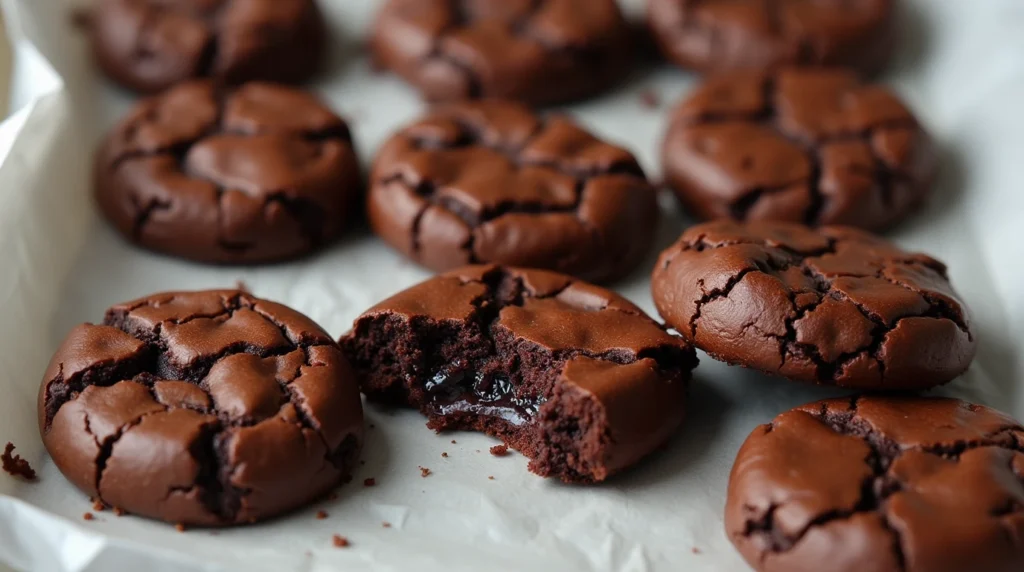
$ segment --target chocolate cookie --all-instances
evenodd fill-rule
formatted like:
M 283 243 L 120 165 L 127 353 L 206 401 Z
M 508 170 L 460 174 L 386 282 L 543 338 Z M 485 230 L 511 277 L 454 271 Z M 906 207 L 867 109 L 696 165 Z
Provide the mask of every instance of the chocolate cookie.
M 936 165 L 936 153 L 931 140 L 901 101 L 883 86 L 861 84 L 850 71 L 803 68 L 767 73 L 755 72 L 735 73 L 709 79 L 675 109 L 661 150 L 666 181 L 689 211 L 701 219 L 728 217 L 744 220 L 783 220 L 811 224 L 843 224 L 881 230 L 906 217 L 930 193 Z
M 392 70 L 414 85 L 428 100 L 451 100 L 487 97 L 514 99 L 537 105 L 566 102 L 587 97 L 607 88 L 626 74 L 631 59 L 630 31 L 614 0 L 389 0 L 380 11 L 373 29 L 371 41 L 372 54 L 377 65 Z
M 73 329 L 51 361 L 39 393 L 39 424 L 44 443 L 59 470 L 83 492 L 130 512 L 173 523 L 218 526 L 258 521 L 303 505 L 328 492 L 350 473 L 363 441 L 363 415 L 354 372 L 331 338 L 310 319 L 287 307 L 236 291 L 204 291 L 157 294 L 110 308 L 102 325 L 84 324 Z
M 906 253 L 878 237 L 849 227 L 822 227 L 816 231 L 798 224 L 774 222 L 742 223 L 724 220 L 690 227 L 677 242 L 662 253 L 652 275 L 652 291 L 655 304 L 665 321 L 698 347 L 720 360 L 801 381 L 872 390 L 899 390 L 922 389 L 943 384 L 965 371 L 975 355 L 976 346 L 966 307 L 951 288 L 944 264 L 923 254 Z
M 725 520 L 728 535 L 750 565 L 760 572 L 784 571 L 877 572 L 1008 572 L 1020 570 L 1024 557 L 1024 430 L 1018 422 L 993 410 L 954 399 L 857 397 L 816 402 L 788 411 L 753 432 L 739 452 L 730 478 Z
M 556 476 L 567 482 L 597 482 L 633 464 L 661 445 L 682 422 L 690 372 L 696 364 L 695 351 L 679 338 L 669 334 L 630 302 L 611 292 L 557 273 L 490 266 L 470 266 L 430 279 L 375 306 L 361 316 L 340 343 L 359 375 L 361 389 L 370 399 L 415 407 L 427 415 L 429 428 L 481 431 L 499 438 L 531 459 L 529 469 L 542 476 Z
M 656 192 L 631 153 L 597 139 L 565 117 L 541 118 L 520 104 L 494 100 L 443 106 L 400 132 L 384 145 L 374 162 L 368 204 L 370 222 L 376 233 L 405 255 L 434 270 L 443 271 L 471 263 L 489 262 L 556 270 L 596 281 L 608 281 L 621 277 L 638 264 L 652 243 L 658 212 Z
M 787 0 L 648 0 L 648 24 L 663 54 L 680 66 L 706 72 L 746 69 L 768 69 L 788 65 L 833 65 L 851 67 L 866 73 L 876 72 L 884 65 L 892 50 L 894 26 L 894 0 L 829 0 L 823 1 Z
M 316 249 L 339 234 L 360 204 L 361 187 L 359 166 L 345 122 L 307 93 L 272 84 L 250 83 L 231 91 L 221 91 L 208 81 L 193 81 L 176 87 L 161 95 L 144 100 L 109 134 L 100 151 L 96 168 L 96 197 L 105 216 L 130 240 L 152 250 L 207 263 L 253 263 L 291 259 Z
M 99 0 L 90 17 L 92 46 L 96 60 L 110 77 L 124 86 L 140 92 L 158 92 L 190 78 L 211 77 L 233 84 L 256 80 L 296 83 L 304 81 L 317 70 L 325 47 L 325 26 L 315 0 Z

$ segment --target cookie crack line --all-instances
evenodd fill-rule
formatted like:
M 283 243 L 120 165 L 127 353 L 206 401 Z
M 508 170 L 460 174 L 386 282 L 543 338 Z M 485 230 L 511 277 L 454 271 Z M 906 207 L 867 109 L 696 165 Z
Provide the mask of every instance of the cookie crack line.
M 781 553 L 790 550 L 803 539 L 810 530 L 834 521 L 848 519 L 857 514 L 874 513 L 878 515 L 882 525 L 893 538 L 893 553 L 900 571 L 906 569 L 907 564 L 902 535 L 890 524 L 885 507 L 889 497 L 902 491 L 903 484 L 888 473 L 896 460 L 911 450 L 936 456 L 958 463 L 962 454 L 970 450 L 990 447 L 1024 454 L 1024 443 L 1019 442 L 1014 434 L 1022 429 L 1017 425 L 1007 425 L 979 439 L 957 441 L 952 444 L 941 443 L 903 447 L 888 438 L 860 417 L 857 406 L 862 396 L 858 395 L 850 398 L 848 410 L 833 412 L 823 403 L 819 412 L 809 414 L 836 433 L 861 439 L 869 449 L 869 455 L 864 461 L 872 471 L 861 486 L 861 496 L 852 508 L 829 511 L 812 519 L 794 535 L 784 536 L 775 525 L 773 515 L 781 505 L 774 502 L 759 518 L 747 520 L 743 534 L 748 537 L 757 534 L 766 535 L 769 547 L 762 555 L 762 560 L 770 553 Z M 1022 506 L 1010 499 L 1005 507 L 998 507 L 990 513 L 994 519 L 1024 510 Z M 1024 475 L 1017 475 L 1023 482 Z M 1010 460 L 1012 473 L 1013 456 Z
M 695 117 L 678 120 L 672 123 L 685 127 L 714 124 L 737 120 L 748 120 L 770 127 L 774 134 L 802 150 L 809 165 L 809 175 L 792 181 L 768 186 L 755 186 L 743 190 L 739 197 L 730 202 L 730 210 L 735 218 L 746 220 L 748 213 L 762 198 L 775 192 L 780 192 L 793 185 L 803 182 L 807 182 L 810 201 L 803 218 L 806 225 L 817 225 L 829 199 L 821 190 L 821 182 L 824 172 L 821 156 L 822 149 L 832 144 L 849 141 L 862 142 L 869 153 L 872 163 L 872 173 L 876 176 L 878 184 L 877 191 L 885 204 L 892 205 L 896 180 L 909 180 L 907 175 L 894 169 L 880 157 L 871 141 L 880 131 L 918 128 L 920 124 L 912 117 L 880 120 L 863 129 L 852 131 L 839 131 L 817 135 L 810 139 L 789 131 L 779 122 L 778 95 L 778 80 L 776 74 L 769 74 L 764 79 L 762 86 L 763 107 L 756 112 L 725 112 L 703 113 Z
M 213 100 L 215 108 L 214 118 L 209 127 L 197 136 L 149 149 L 131 149 L 123 151 L 109 160 L 107 168 L 111 171 L 117 171 L 126 163 L 136 160 L 158 157 L 174 157 L 181 175 L 191 179 L 206 182 L 214 187 L 217 205 L 216 210 L 218 233 L 217 244 L 226 250 L 243 251 L 255 247 L 253 243 L 236 243 L 223 238 L 224 220 L 223 195 L 230 190 L 221 181 L 199 174 L 188 168 L 187 158 L 193 147 L 212 137 L 227 136 L 252 137 L 271 134 L 293 141 L 304 141 L 322 145 L 332 140 L 352 146 L 351 130 L 343 123 L 320 128 L 294 131 L 267 131 L 258 125 L 255 129 L 231 128 L 225 124 L 225 107 L 235 93 L 218 86 L 214 89 Z M 312 200 L 299 196 L 295 196 L 287 189 L 265 189 L 262 209 L 276 203 L 303 229 L 303 234 L 313 247 L 322 245 L 326 215 L 322 206 Z M 155 210 L 169 210 L 173 205 L 173 201 L 154 199 L 143 201 L 134 193 L 130 198 L 136 209 L 133 227 L 133 236 L 138 239 Z M 125 127 L 129 140 L 134 138 L 140 124 L 156 121 L 152 114 L 146 114 L 139 119 L 139 123 Z
M 306 352 L 313 347 L 330 346 L 332 342 L 292 338 L 284 326 L 259 308 L 259 303 L 240 292 L 222 301 L 226 304 L 221 311 L 213 314 L 197 314 L 183 318 L 161 321 L 154 325 L 152 330 L 145 331 L 131 325 L 128 318 L 131 312 L 145 305 L 152 306 L 152 301 L 129 309 L 122 313 L 110 313 L 104 321 L 104 325 L 116 328 L 145 344 L 139 352 L 123 359 L 90 365 L 68 379 L 64 379 L 63 364 L 59 364 L 58 375 L 47 383 L 45 402 L 46 413 L 45 428 L 47 432 L 58 410 L 90 386 L 108 387 L 122 381 L 136 381 L 150 389 L 153 381 L 163 379 L 188 382 L 198 386 L 217 363 L 233 355 L 248 354 L 263 358 L 283 356 L 298 350 Z M 167 361 L 165 343 L 159 336 L 164 324 L 184 325 L 199 319 L 217 320 L 222 318 L 229 319 L 241 309 L 252 310 L 278 329 L 287 344 L 278 348 L 263 347 L 242 341 L 231 343 L 217 354 L 203 357 L 200 364 L 180 366 Z
M 476 236 L 473 231 L 489 222 L 510 214 L 573 214 L 582 226 L 594 232 L 593 225 L 579 214 L 587 186 L 592 180 L 609 175 L 622 175 L 634 177 L 639 181 L 646 181 L 641 168 L 633 162 L 621 162 L 599 169 L 574 169 L 557 160 L 523 161 L 520 154 L 549 127 L 548 122 L 542 119 L 526 139 L 514 148 L 507 148 L 487 141 L 483 134 L 483 128 L 457 117 L 447 118 L 459 127 L 460 133 L 455 142 L 447 144 L 436 139 L 408 136 L 418 147 L 433 152 L 442 152 L 468 147 L 480 147 L 503 156 L 519 170 L 523 168 L 548 168 L 561 175 L 574 179 L 573 200 L 571 204 L 558 205 L 536 200 L 507 199 L 496 205 L 485 207 L 477 214 L 473 206 L 452 195 L 438 196 L 441 186 L 435 179 L 426 177 L 416 181 L 403 171 L 396 171 L 379 178 L 377 184 L 384 187 L 398 183 L 424 201 L 411 221 L 411 250 L 417 254 L 421 252 L 420 238 L 423 218 L 432 206 L 454 215 L 470 230 L 468 239 L 460 248 L 468 253 L 470 264 L 478 263 L 474 248 Z
M 452 11 L 452 16 L 443 28 L 434 36 L 429 51 L 419 58 L 422 66 L 429 62 L 440 60 L 458 70 L 464 77 L 467 89 L 466 96 L 471 99 L 478 99 L 485 96 L 484 83 L 483 79 L 473 64 L 465 61 L 458 54 L 446 49 L 445 42 L 457 31 L 471 26 L 475 22 L 466 0 L 449 0 Z M 542 48 L 550 57 L 573 56 L 582 59 L 596 59 L 600 54 L 600 48 L 595 46 L 580 46 L 553 41 L 533 31 L 532 20 L 549 0 L 531 0 L 529 7 L 525 13 L 504 23 L 507 32 L 518 41 L 528 41 Z
M 689 321 L 689 336 L 695 339 L 704 307 L 709 303 L 728 297 L 743 279 L 756 272 L 775 277 L 792 268 L 798 268 L 813 281 L 815 287 L 813 291 L 792 290 L 788 292 L 792 314 L 784 319 L 785 336 L 757 330 L 762 336 L 778 340 L 780 344 L 780 370 L 790 354 L 814 361 L 818 383 L 833 384 L 846 367 L 865 353 L 875 360 L 884 380 L 885 364 L 878 354 L 888 337 L 903 320 L 925 318 L 950 321 L 960 330 L 968 335 L 968 340 L 974 340 L 963 318 L 944 300 L 925 290 L 920 291 L 885 275 L 885 271 L 893 264 L 921 264 L 930 269 L 934 267 L 916 259 L 903 260 L 883 258 L 878 261 L 876 273 L 843 273 L 841 277 L 880 279 L 920 296 L 928 305 L 922 311 L 900 316 L 888 322 L 881 316 L 843 291 L 835 288 L 834 279 L 824 275 L 808 264 L 808 260 L 836 253 L 836 239 L 830 237 L 828 246 L 809 253 L 796 251 L 780 244 L 770 244 L 765 240 L 738 240 L 720 244 L 708 245 L 704 234 L 689 242 L 680 243 L 679 253 L 691 250 L 701 252 L 706 249 L 713 249 L 740 244 L 758 245 L 773 251 L 779 251 L 786 255 L 781 262 L 777 256 L 767 256 L 765 260 L 750 260 L 750 265 L 729 277 L 724 286 L 707 291 L 703 278 L 697 281 L 702 294 Z M 795 324 L 829 299 L 849 304 L 873 325 L 870 342 L 829 360 L 824 359 L 815 343 L 799 343 Z M 797 305 L 796 297 L 804 293 L 813 293 L 819 299 L 803 307 Z M 664 262 L 663 269 L 667 269 L 675 259 L 675 254 Z M 755 324 L 745 324 L 744 330 Z

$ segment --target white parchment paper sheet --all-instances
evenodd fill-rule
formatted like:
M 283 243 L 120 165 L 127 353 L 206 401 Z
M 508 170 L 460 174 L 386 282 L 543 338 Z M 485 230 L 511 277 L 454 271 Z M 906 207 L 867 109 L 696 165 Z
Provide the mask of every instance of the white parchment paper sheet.
M 351 234 L 321 255 L 300 262 L 264 268 L 210 268 L 157 256 L 129 247 L 97 217 L 90 199 L 90 158 L 97 135 L 127 109 L 132 97 L 106 84 L 89 64 L 83 37 L 72 28 L 69 8 L 60 0 L 2 0 L 16 48 L 13 100 L 25 106 L 0 127 L 0 442 L 12 441 L 42 474 L 39 483 L 24 484 L 0 474 L 0 562 L 22 569 L 55 571 L 114 570 L 482 570 L 744 570 L 722 531 L 721 513 L 729 468 L 740 443 L 753 428 L 793 405 L 834 394 L 828 390 L 797 386 L 719 364 L 703 356 L 692 391 L 691 416 L 666 450 L 605 485 L 571 488 L 527 474 L 523 456 L 496 458 L 486 452 L 492 440 L 475 434 L 432 435 L 417 413 L 369 408 L 365 464 L 338 497 L 271 523 L 231 530 L 178 533 L 166 525 L 104 512 L 86 523 L 87 499 L 65 482 L 41 448 L 35 421 L 35 394 L 49 356 L 69 328 L 82 321 L 98 321 L 109 304 L 166 289 L 228 287 L 243 279 L 257 295 L 287 303 L 309 314 L 337 335 L 367 306 L 428 276 L 364 232 Z M 1024 354 L 1024 250 L 1020 236 L 1024 209 L 1024 5 L 1017 0 L 906 0 L 901 9 L 901 51 L 886 80 L 902 93 L 944 147 L 942 182 L 926 212 L 903 225 L 891 238 L 908 248 L 924 250 L 948 262 L 954 284 L 970 303 L 981 342 L 979 357 L 966 375 L 940 392 L 979 401 L 1024 417 L 1020 355 Z M 366 162 L 390 131 L 415 117 L 423 108 L 412 91 L 392 76 L 372 74 L 355 48 L 377 5 L 371 0 L 321 0 L 336 32 L 335 58 L 314 88 L 351 121 L 360 154 Z M 694 78 L 668 67 L 638 72 L 632 82 L 614 93 L 566 109 L 597 132 L 631 148 L 651 174 L 658 174 L 657 151 L 667 107 L 691 87 Z M 618 289 L 652 312 L 646 276 L 651 261 Z M 658 249 L 668 245 L 687 223 L 668 199 Z M 638 94 L 653 88 L 664 102 L 660 110 L 645 109 Z M 353 546 L 343 550 L 329 546 L 332 533 L 349 537 Z M 362 487 L 365 477 L 376 477 L 377 487 Z M 429 467 L 434 474 L 423 479 L 417 466 Z M 313 518 L 319 508 L 331 515 L 323 521 Z

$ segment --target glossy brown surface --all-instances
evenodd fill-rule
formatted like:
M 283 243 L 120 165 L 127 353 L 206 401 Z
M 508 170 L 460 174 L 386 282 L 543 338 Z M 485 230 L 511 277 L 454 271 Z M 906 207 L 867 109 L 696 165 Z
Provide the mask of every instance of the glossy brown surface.
M 443 271 L 471 263 L 496 263 L 551 269 L 599 282 L 620 278 L 639 263 L 652 242 L 658 215 L 656 192 L 630 152 L 599 140 L 565 117 L 540 117 L 518 103 L 489 100 L 441 107 L 398 133 L 383 146 L 374 162 L 367 212 L 374 231 L 400 252 L 433 270 Z
M 598 482 L 640 460 L 661 445 L 682 422 L 690 371 L 696 364 L 693 350 L 679 338 L 669 334 L 629 301 L 607 290 L 558 273 L 493 266 L 470 266 L 438 276 L 400 293 L 363 313 L 340 343 L 360 376 L 360 386 L 370 399 L 416 407 L 429 417 L 428 426 L 437 429 L 469 429 L 493 434 L 531 458 L 530 470 L 571 482 Z
M 150 249 L 202 262 L 229 264 L 267 262 L 294 258 L 317 248 L 336 237 L 355 214 L 361 191 L 358 163 L 346 123 L 308 93 L 273 84 L 252 83 L 224 92 L 205 80 L 182 84 L 159 96 L 145 99 L 107 136 L 96 162 L 96 196 L 103 213 L 126 238 Z
M 875 72 L 883 66 L 891 53 L 895 29 L 893 0 L 648 0 L 648 25 L 664 56 L 681 66 L 703 72 L 715 72 L 746 69 L 769 69 L 787 65 L 834 65 L 854 68 L 862 72 Z
M 445 101 L 486 97 L 513 99 L 536 105 L 566 102 L 589 96 L 608 87 L 626 74 L 631 55 L 628 29 L 615 0 L 388 0 L 381 9 L 374 25 L 371 41 L 372 53 L 377 65 L 394 71 L 416 87 L 427 99 Z
M 209 77 L 231 84 L 255 80 L 299 83 L 315 73 L 323 54 L 325 41 L 325 26 L 315 0 L 99 0 L 91 14 L 92 45 L 96 61 L 113 80 L 138 92 L 155 93 L 192 78 Z
M 910 254 L 871 234 L 848 227 L 823 227 L 817 230 L 793 223 L 741 223 L 724 220 L 689 227 L 676 244 L 663 251 L 652 275 L 652 291 L 655 304 L 665 321 L 698 347 L 720 360 L 801 381 L 872 390 L 922 389 L 946 383 L 966 370 L 977 349 L 966 307 L 952 289 L 943 264 L 923 254 Z
M 892 226 L 916 209 L 930 193 L 937 164 L 935 146 L 906 106 L 885 87 L 861 83 L 851 71 L 792 68 L 776 72 L 738 72 L 709 78 L 674 109 L 661 151 L 666 181 L 690 213 L 702 219 L 730 217 L 742 220 L 781 220 L 815 225 L 842 224 L 877 230 Z
M 1024 555 L 1024 430 L 1017 421 L 989 408 L 951 399 L 908 397 L 863 397 L 822 401 L 796 408 L 757 428 L 742 446 L 731 474 L 725 517 L 726 533 L 746 559 L 758 572 L 864 572 L 1009 572 L 1021 569 Z
M 172 523 L 217 526 L 254 522 L 299 507 L 329 492 L 351 471 L 363 442 L 363 415 L 354 372 L 331 338 L 308 318 L 284 306 L 235 291 L 201 291 L 158 294 L 110 308 L 102 325 L 84 324 L 73 329 L 51 360 L 39 393 L 39 427 L 46 448 L 62 473 L 83 492 L 119 509 Z

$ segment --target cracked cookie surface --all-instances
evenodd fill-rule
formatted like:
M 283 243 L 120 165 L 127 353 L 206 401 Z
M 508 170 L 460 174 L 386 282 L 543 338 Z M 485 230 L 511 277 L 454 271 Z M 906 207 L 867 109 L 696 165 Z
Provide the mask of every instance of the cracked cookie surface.
M 542 117 L 514 102 L 490 100 L 442 106 L 397 134 L 384 145 L 374 161 L 367 212 L 374 231 L 402 253 L 429 268 L 440 272 L 472 263 L 495 263 L 550 269 L 603 283 L 623 276 L 640 262 L 652 243 L 659 213 L 656 193 L 632 153 L 597 139 L 564 116 Z
M 667 323 L 695 345 L 717 359 L 799 381 L 872 390 L 924 389 L 946 383 L 965 371 L 975 355 L 976 343 L 966 307 L 949 284 L 944 264 L 924 254 L 905 253 L 877 236 L 849 227 L 822 227 L 816 230 L 798 224 L 775 222 L 744 223 L 724 220 L 693 226 L 661 255 L 652 276 L 652 293 L 656 307 Z
M 881 69 L 891 55 L 894 31 L 894 9 L 893 0 L 648 0 L 648 25 L 663 54 L 678 65 L 702 72 L 718 72 L 736 70 L 771 69 L 787 65 L 831 65 L 856 68 L 859 72 L 872 73 Z
M 51 360 L 39 393 L 39 428 L 46 448 L 64 476 L 89 496 L 136 514 L 184 525 L 219 526 L 255 522 L 301 506 L 329 492 L 352 470 L 363 441 L 363 413 L 354 372 L 336 344 L 317 324 L 290 308 L 236 291 L 200 291 L 157 294 L 109 308 L 103 324 L 83 324 L 73 329 Z
M 371 41 L 373 57 L 379 66 L 392 70 L 419 89 L 427 100 L 445 101 L 486 97 L 513 99 L 536 105 L 562 103 L 590 96 L 609 87 L 627 73 L 631 57 L 629 30 L 615 0 L 389 0 L 381 10 L 374 25 Z
M 798 407 L 755 429 L 740 450 L 731 473 L 725 517 L 726 532 L 750 565 L 759 571 L 912 572 L 1019 571 L 1024 555 L 1024 428 L 1017 421 L 989 408 L 953 399 L 938 398 L 866 396 L 822 401 Z
M 693 349 L 680 338 L 669 334 L 633 304 L 614 293 L 559 273 L 494 266 L 470 266 L 430 279 L 378 304 L 360 317 L 340 344 L 359 375 L 361 389 L 369 399 L 414 407 L 427 416 L 429 428 L 480 431 L 499 438 L 531 459 L 530 470 L 543 476 L 555 476 L 567 482 L 596 482 L 632 465 L 660 446 L 678 427 L 683 419 L 688 380 L 696 361 Z
M 255 80 L 301 83 L 315 72 L 324 52 L 325 26 L 315 0 L 101 0 L 94 9 L 90 18 L 92 47 L 97 62 L 112 79 L 138 92 L 155 93 L 192 78 L 209 77 L 231 84 Z
M 861 83 L 852 72 L 833 69 L 790 68 L 774 72 L 738 72 L 708 79 L 674 109 L 661 151 L 666 181 L 687 209 L 700 219 L 733 218 L 740 220 L 781 220 L 812 225 L 842 224 L 877 230 L 892 226 L 916 209 L 930 193 L 936 167 L 936 153 L 930 138 L 904 104 L 885 87 Z
M 224 264 L 270 262 L 295 258 L 325 245 L 342 231 L 357 209 L 362 188 L 357 160 L 346 123 L 309 94 L 283 86 L 254 82 L 224 92 L 210 82 L 200 80 L 179 85 L 163 94 L 143 100 L 108 136 L 100 151 L 96 166 L 96 197 L 103 213 L 126 238 L 147 248 L 196 261 Z

